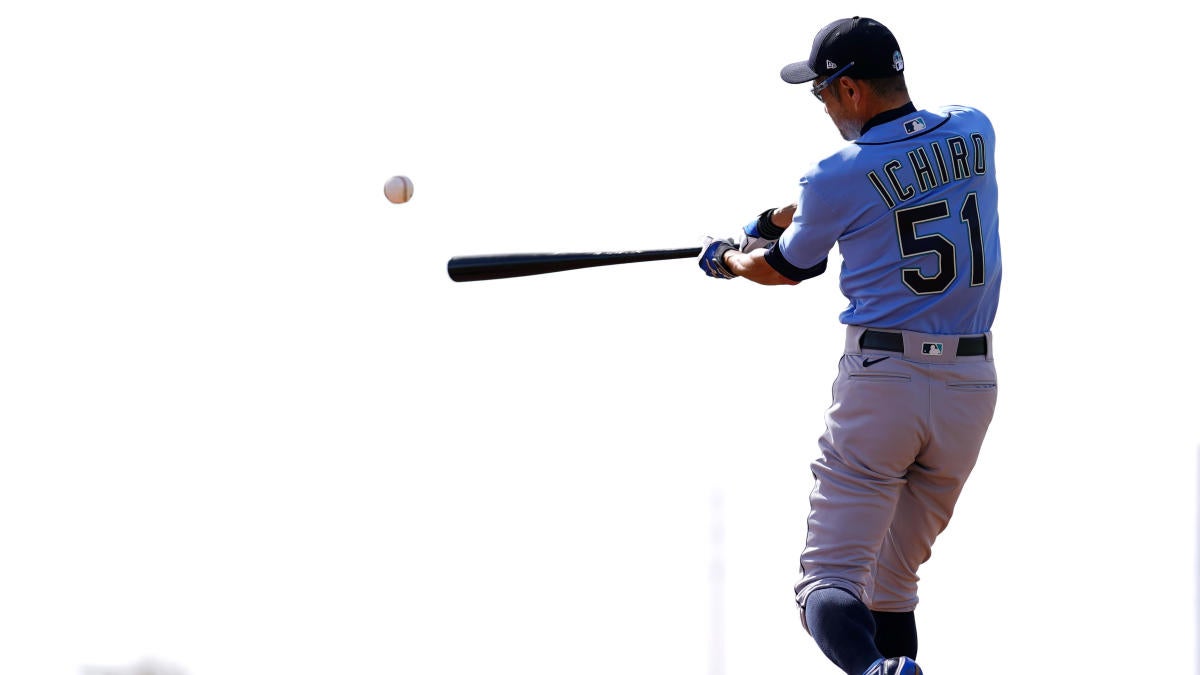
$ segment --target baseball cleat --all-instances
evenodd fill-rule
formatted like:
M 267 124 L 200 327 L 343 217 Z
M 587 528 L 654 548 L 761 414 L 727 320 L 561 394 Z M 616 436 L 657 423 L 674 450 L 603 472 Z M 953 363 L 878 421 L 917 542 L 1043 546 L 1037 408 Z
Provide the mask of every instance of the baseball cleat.
M 917 663 L 905 657 L 900 657 L 896 658 L 879 659 L 872 664 L 863 675 L 923 675 L 923 671 Z

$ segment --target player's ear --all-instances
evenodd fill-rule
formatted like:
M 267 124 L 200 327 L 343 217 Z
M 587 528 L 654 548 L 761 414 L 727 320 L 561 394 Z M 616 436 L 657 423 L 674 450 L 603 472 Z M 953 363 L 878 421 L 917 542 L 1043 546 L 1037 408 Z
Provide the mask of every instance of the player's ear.
M 861 96 L 862 88 L 856 81 L 850 78 L 845 77 L 841 78 L 842 86 L 842 93 L 851 99 Z
M 853 104 L 853 101 L 847 97 L 851 96 L 858 89 L 850 78 L 844 76 L 836 79 L 833 85 L 830 89 L 833 90 L 839 100 L 848 105 Z

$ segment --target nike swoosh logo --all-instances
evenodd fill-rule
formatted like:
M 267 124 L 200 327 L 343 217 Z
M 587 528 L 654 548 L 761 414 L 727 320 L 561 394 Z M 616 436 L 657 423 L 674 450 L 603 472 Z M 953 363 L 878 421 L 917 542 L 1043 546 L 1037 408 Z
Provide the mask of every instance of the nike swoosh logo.
M 869 367 L 889 358 L 891 357 L 881 357 L 873 359 L 869 358 L 863 358 L 862 365 L 864 367 Z

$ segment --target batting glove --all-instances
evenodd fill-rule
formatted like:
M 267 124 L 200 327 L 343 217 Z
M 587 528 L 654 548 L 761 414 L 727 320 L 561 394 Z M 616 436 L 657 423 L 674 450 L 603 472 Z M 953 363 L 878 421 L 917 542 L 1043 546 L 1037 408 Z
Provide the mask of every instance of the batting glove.
M 785 230 L 773 224 L 772 219 L 775 209 L 768 209 L 760 214 L 756 219 L 745 226 L 739 239 L 738 248 L 741 252 L 746 253 L 761 248 L 766 248 L 772 243 L 778 240 Z
M 706 237 L 702 245 L 702 249 L 698 259 L 700 268 L 710 277 L 722 279 L 731 279 L 736 276 L 729 270 L 724 260 L 725 253 L 732 250 L 736 250 L 736 244 L 732 238 L 722 239 L 715 239 L 711 237 Z

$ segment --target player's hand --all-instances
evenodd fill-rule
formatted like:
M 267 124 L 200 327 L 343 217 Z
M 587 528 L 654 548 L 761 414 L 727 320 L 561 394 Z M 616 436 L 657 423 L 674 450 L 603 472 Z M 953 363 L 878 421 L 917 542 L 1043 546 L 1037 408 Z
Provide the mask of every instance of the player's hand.
M 733 238 L 721 239 L 715 239 L 711 237 L 706 237 L 702 244 L 702 249 L 698 259 L 700 268 L 710 277 L 722 279 L 731 279 L 735 277 L 726 264 L 724 259 L 725 253 L 737 249 Z
M 777 226 L 771 220 L 777 209 L 768 209 L 759 215 L 755 220 L 744 226 L 737 245 L 739 251 L 746 253 L 761 248 L 766 248 L 772 243 L 778 240 L 785 230 Z

